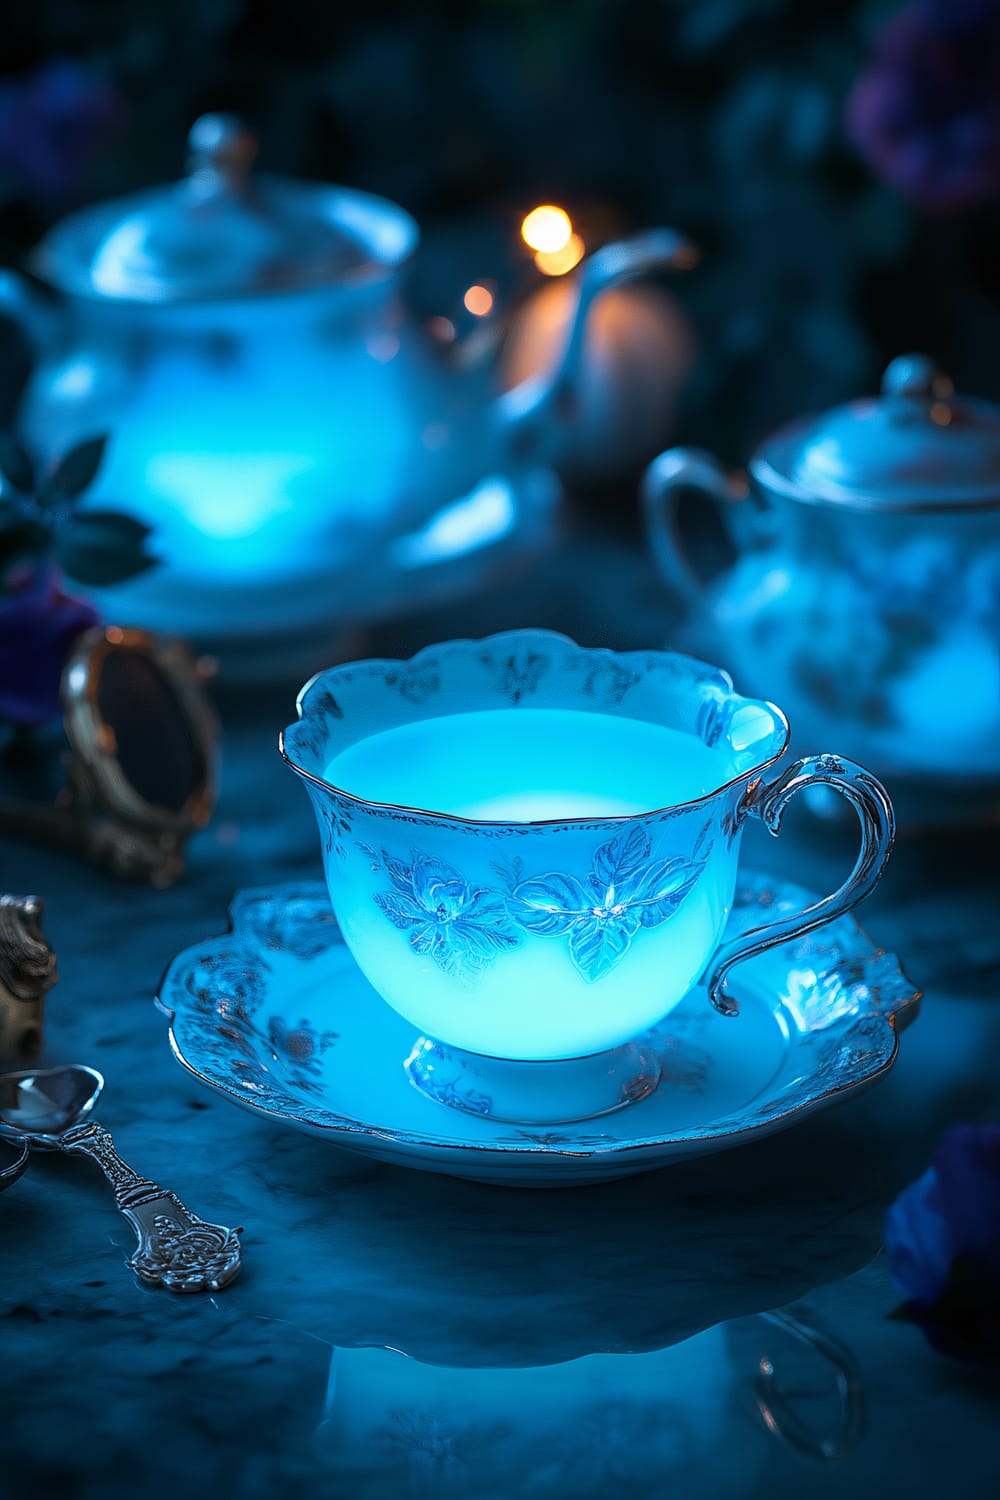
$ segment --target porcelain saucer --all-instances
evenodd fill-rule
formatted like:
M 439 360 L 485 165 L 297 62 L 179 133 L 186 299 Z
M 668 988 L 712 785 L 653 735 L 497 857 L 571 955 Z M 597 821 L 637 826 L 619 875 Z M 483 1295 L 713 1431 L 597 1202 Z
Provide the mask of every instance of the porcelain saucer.
M 852 918 L 842 918 L 811 935 L 748 960 L 733 975 L 742 1013 L 735 1019 L 717 1015 L 699 987 L 645 1040 L 658 1054 L 663 1076 L 654 1094 L 612 1115 L 541 1131 L 488 1120 L 425 1098 L 410 1085 L 401 1066 L 414 1041 L 414 1028 L 385 1004 L 360 973 L 342 940 L 322 882 L 255 888 L 238 893 L 230 909 L 231 931 L 180 953 L 168 969 L 157 1001 L 170 1020 L 169 1042 L 179 1062 L 208 1087 L 264 1117 L 380 1160 L 490 1183 L 541 1186 L 586 1184 L 645 1171 L 682 1158 L 725 1149 L 795 1124 L 804 1116 L 874 1082 L 893 1065 L 900 1031 L 916 1014 L 919 997 L 894 955 L 879 950 Z M 816 899 L 798 886 L 750 873 L 742 874 L 730 922 L 743 931 Z

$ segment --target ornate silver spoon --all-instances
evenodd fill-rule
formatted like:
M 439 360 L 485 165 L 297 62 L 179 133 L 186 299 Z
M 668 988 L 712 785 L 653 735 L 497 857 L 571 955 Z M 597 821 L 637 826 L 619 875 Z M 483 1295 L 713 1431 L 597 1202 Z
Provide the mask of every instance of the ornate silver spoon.
M 137 1233 L 138 1247 L 128 1263 L 142 1280 L 181 1293 L 219 1290 L 233 1280 L 240 1269 L 241 1254 L 238 1231 L 204 1222 L 189 1211 L 173 1193 L 138 1175 L 118 1156 L 109 1133 L 90 1115 L 105 1085 L 101 1073 L 80 1064 L 57 1068 L 0 1074 L 0 1135 L 24 1141 L 31 1149 L 52 1150 L 91 1157 L 101 1168 L 114 1190 L 116 1202 Z
M 22 1175 L 28 1164 L 29 1153 L 27 1144 L 15 1140 L 10 1143 L 15 1154 L 13 1161 L 4 1160 L 0 1168 L 0 1192 L 10 1186 Z

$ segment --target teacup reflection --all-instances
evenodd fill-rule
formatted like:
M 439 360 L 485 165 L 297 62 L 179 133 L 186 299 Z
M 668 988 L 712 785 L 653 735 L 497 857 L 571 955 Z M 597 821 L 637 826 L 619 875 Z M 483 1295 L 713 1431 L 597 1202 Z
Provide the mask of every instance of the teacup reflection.
M 459 1368 L 429 1365 L 388 1348 L 334 1349 L 321 1442 L 337 1475 L 365 1495 L 510 1496 L 615 1495 L 668 1480 L 690 1497 L 734 1493 L 765 1460 L 769 1437 L 820 1463 L 844 1458 L 864 1432 L 864 1395 L 853 1355 L 800 1315 L 781 1312 L 709 1328 L 673 1347 L 643 1353 L 590 1355 L 553 1366 Z

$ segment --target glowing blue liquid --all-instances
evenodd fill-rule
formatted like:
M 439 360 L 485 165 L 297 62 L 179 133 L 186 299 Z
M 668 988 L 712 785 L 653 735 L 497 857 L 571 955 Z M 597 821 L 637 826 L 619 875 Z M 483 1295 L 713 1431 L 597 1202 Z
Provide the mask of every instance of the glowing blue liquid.
M 695 841 L 705 832 L 693 887 L 662 921 L 630 923 L 622 903 L 640 899 L 641 868 L 629 867 L 617 884 L 602 850 L 629 825 L 590 828 L 558 825 L 515 839 L 467 823 L 423 826 L 384 816 L 358 836 L 403 868 L 430 859 L 447 887 L 438 903 L 426 886 L 387 918 L 384 901 L 408 890 L 359 846 L 327 861 L 331 894 L 342 931 L 362 971 L 383 997 L 419 1030 L 457 1047 L 492 1056 L 543 1060 L 593 1054 L 629 1041 L 663 1018 L 699 978 L 719 939 L 733 896 L 737 850 L 718 828 L 721 800 L 654 824 L 635 823 L 649 836 L 649 863 L 690 862 Z M 372 801 L 478 819 L 512 821 L 627 816 L 689 801 L 722 786 L 733 773 L 729 758 L 685 733 L 629 719 L 574 710 L 509 709 L 462 714 L 414 722 L 374 735 L 348 748 L 329 763 L 324 776 L 334 785 Z M 499 910 L 520 879 L 544 881 L 577 913 L 548 933 L 516 928 L 517 946 L 493 952 L 476 972 L 448 971 L 427 947 L 429 934 L 462 948 L 464 923 L 485 920 L 476 913 Z M 569 935 L 578 928 L 592 934 L 604 922 L 628 931 L 615 962 L 594 973 L 574 961 Z M 504 875 L 504 861 L 521 860 L 513 882 Z
M 323 774 L 333 785 L 367 800 L 426 809 L 476 819 L 518 821 L 629 815 L 684 803 L 714 790 L 731 777 L 724 756 L 687 733 L 645 722 L 577 710 L 515 709 L 482 711 L 408 723 L 360 741 L 332 759 Z

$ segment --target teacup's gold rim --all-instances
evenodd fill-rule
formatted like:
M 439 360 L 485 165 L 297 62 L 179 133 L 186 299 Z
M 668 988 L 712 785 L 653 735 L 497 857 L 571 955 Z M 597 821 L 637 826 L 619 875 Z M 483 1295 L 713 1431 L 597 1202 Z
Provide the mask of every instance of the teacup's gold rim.
M 465 827 L 500 828 L 507 827 L 534 828 L 572 827 L 580 829 L 601 826 L 613 827 L 652 818 L 666 817 L 705 805 L 741 784 L 751 791 L 761 773 L 781 759 L 789 747 L 790 725 L 783 711 L 769 700 L 749 698 L 736 692 L 731 676 L 720 668 L 711 668 L 726 683 L 728 692 L 736 702 L 763 704 L 774 716 L 783 733 L 782 742 L 776 752 L 697 798 L 633 813 L 539 819 L 478 819 L 413 805 L 379 801 L 358 796 L 305 768 L 288 752 L 285 735 L 310 716 L 302 708 L 312 688 L 322 678 L 341 669 L 337 666 L 316 672 L 301 689 L 296 700 L 298 720 L 279 731 L 278 747 L 281 757 L 298 776 L 357 806 L 385 815 L 412 816 Z M 463 637 L 422 649 L 409 658 L 364 658 L 364 666 L 398 667 L 416 662 L 426 653 L 461 646 L 482 647 L 520 635 L 540 636 L 577 649 L 626 659 L 639 655 L 683 656 L 683 653 L 651 651 L 618 652 L 607 648 L 583 647 L 564 634 L 539 628 L 535 630 L 516 629 L 476 639 Z M 358 663 L 342 663 L 345 669 Z M 695 662 L 693 656 L 683 658 Z

